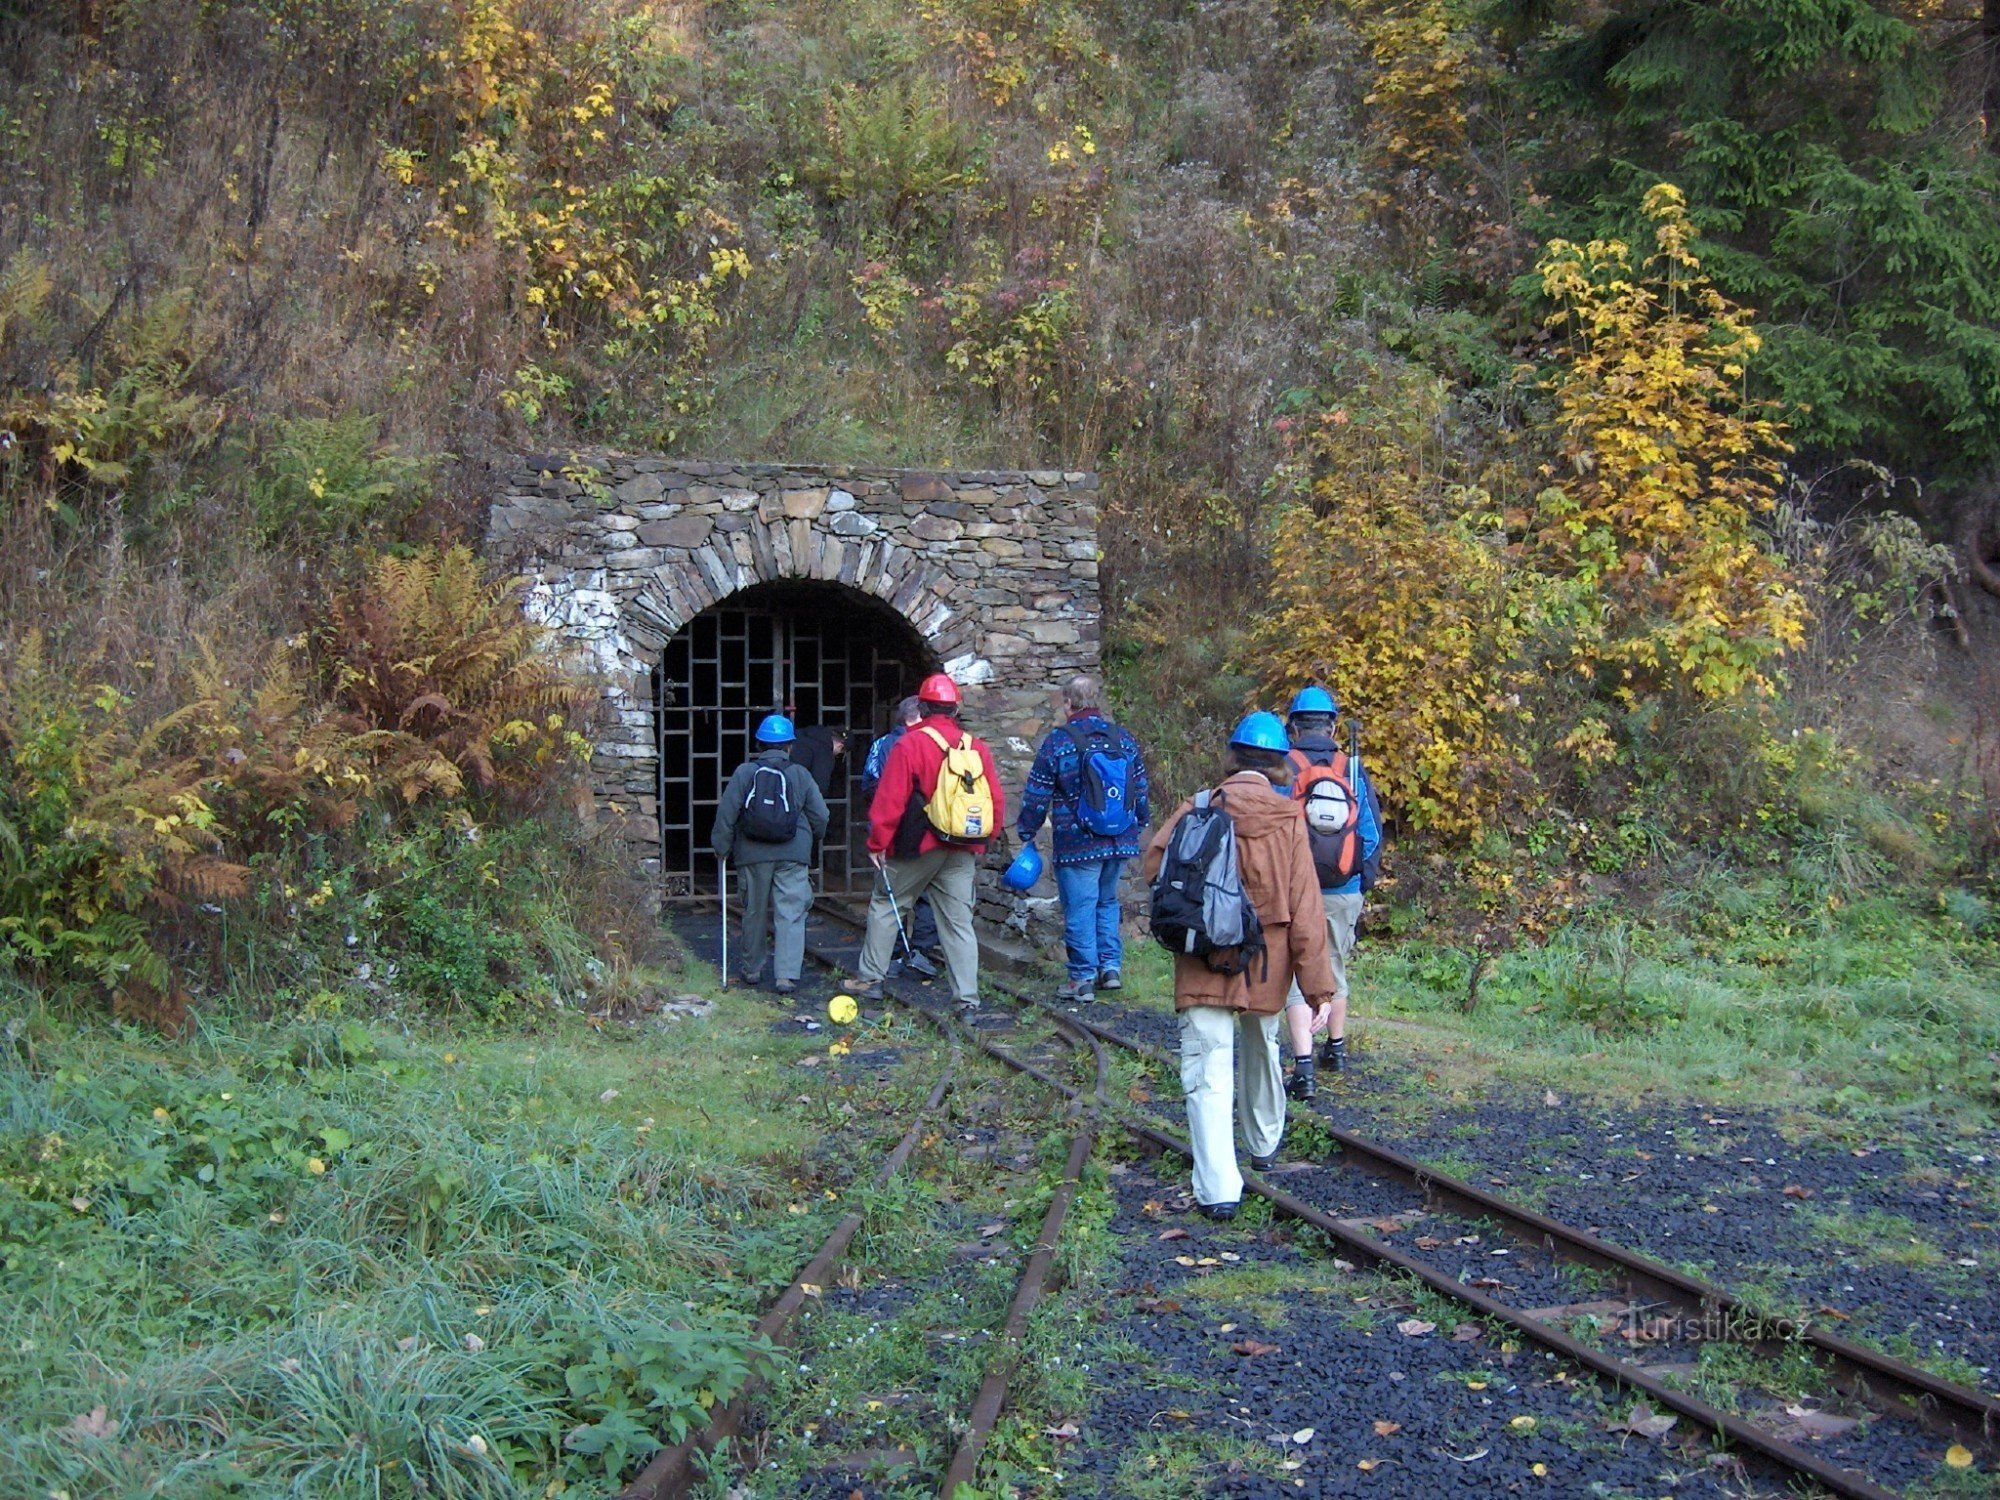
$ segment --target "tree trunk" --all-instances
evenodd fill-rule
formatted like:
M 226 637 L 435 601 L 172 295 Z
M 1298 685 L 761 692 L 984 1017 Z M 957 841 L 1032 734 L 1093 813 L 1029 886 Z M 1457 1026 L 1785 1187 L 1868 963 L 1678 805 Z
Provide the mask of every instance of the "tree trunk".
M 1986 138 L 1989 149 L 2000 154 L 2000 0 L 1984 0 L 1982 11 L 1982 48 L 1984 61 L 1982 103 Z
M 1995 597 L 2000 599 L 2000 484 L 1990 482 L 1977 492 L 1965 497 L 1959 515 L 1955 541 L 1968 577 Z

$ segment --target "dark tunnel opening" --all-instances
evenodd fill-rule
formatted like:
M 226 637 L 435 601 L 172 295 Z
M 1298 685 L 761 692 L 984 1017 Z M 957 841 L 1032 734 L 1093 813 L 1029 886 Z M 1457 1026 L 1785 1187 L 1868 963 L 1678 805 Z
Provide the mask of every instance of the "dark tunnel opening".
M 824 725 L 847 735 L 846 748 L 826 793 L 831 821 L 817 860 L 817 884 L 824 892 L 866 891 L 872 874 L 866 855 L 867 809 L 858 805 L 857 779 L 871 741 L 892 726 L 896 703 L 940 664 L 914 626 L 885 602 L 839 583 L 801 580 L 755 584 L 696 616 L 669 642 L 653 675 L 664 895 L 671 899 L 711 894 L 719 888 L 718 867 L 708 843 L 721 787 L 748 753 L 760 717 L 790 705 L 799 726 Z

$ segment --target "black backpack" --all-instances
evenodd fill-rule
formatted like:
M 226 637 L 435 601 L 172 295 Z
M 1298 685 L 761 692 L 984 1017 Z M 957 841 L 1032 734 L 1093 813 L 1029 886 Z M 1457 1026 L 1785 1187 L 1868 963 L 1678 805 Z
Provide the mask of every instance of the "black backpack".
M 1224 809 L 1223 793 L 1202 791 L 1171 831 L 1151 892 L 1150 925 L 1153 936 L 1172 952 L 1201 956 L 1212 971 L 1225 974 L 1242 974 L 1261 956 L 1268 974 L 1268 960 L 1262 923 L 1242 884 L 1233 822 Z
M 784 770 L 772 765 L 759 765 L 753 774 L 743 808 L 741 827 L 746 838 L 759 843 L 781 844 L 790 843 L 798 831 L 799 811 L 793 802 L 789 780 Z

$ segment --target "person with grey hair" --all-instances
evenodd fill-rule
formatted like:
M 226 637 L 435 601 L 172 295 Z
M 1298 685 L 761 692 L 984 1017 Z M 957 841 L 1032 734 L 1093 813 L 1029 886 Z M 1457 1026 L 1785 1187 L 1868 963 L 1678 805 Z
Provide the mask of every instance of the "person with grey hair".
M 1058 989 L 1058 999 L 1074 1002 L 1093 1000 L 1096 991 L 1121 989 L 1122 945 L 1119 879 L 1126 862 L 1139 856 L 1139 836 L 1150 816 L 1148 779 L 1140 747 L 1130 734 L 1107 719 L 1102 712 L 1102 683 L 1091 675 L 1077 675 L 1060 692 L 1065 721 L 1043 740 L 1028 778 L 1016 830 L 1024 843 L 1032 843 L 1045 819 L 1052 825 L 1056 885 L 1063 910 L 1068 981 Z

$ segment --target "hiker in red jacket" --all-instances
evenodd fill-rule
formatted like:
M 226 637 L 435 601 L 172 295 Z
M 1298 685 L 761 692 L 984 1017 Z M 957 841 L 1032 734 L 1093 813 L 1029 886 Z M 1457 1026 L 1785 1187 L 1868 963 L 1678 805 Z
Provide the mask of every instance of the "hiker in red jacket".
M 918 690 L 923 719 L 902 736 L 889 755 L 870 808 L 869 854 L 881 874 L 871 898 L 867 930 L 860 961 L 860 998 L 878 1001 L 895 946 L 899 919 L 926 892 L 930 896 L 945 964 L 956 999 L 967 1008 L 978 1006 L 978 952 L 972 924 L 977 859 L 1004 816 L 999 779 L 988 747 L 959 726 L 960 692 L 951 678 L 939 672 L 925 679 Z

